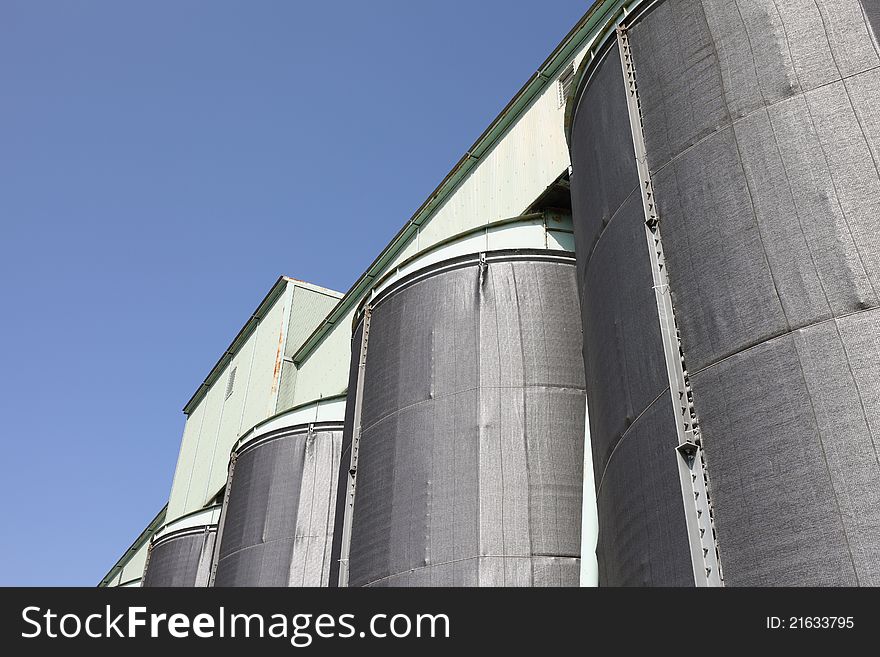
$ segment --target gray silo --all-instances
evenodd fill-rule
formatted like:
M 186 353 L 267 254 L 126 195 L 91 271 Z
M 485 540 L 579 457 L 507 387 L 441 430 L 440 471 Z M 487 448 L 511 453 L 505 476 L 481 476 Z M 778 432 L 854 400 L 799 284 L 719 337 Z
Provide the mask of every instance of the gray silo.
M 151 542 L 146 562 L 142 586 L 149 587 L 203 587 L 208 586 L 217 534 L 217 520 L 221 508 L 217 505 L 182 517 L 160 528 Z
M 221 518 L 213 586 L 327 586 L 329 573 L 330 547 L 334 521 L 336 482 L 342 436 L 342 421 L 318 421 L 275 427 L 280 422 L 276 418 L 235 446 L 231 458 L 225 503 Z M 287 415 L 302 415 L 302 408 Z
M 582 63 L 576 95 L 569 105 L 573 203 L 599 519 L 600 584 L 733 585 L 880 585 L 880 467 L 876 443 L 880 429 L 880 173 L 880 20 L 880 2 L 851 0 L 804 2 L 707 0 L 645 2 Z
M 345 586 L 406 586 L 577 585 L 579 572 L 585 393 L 574 257 L 568 252 L 523 249 L 475 254 L 437 262 L 399 280 L 377 294 L 356 320 L 348 404 L 349 416 L 341 466 L 335 547 L 331 580 Z

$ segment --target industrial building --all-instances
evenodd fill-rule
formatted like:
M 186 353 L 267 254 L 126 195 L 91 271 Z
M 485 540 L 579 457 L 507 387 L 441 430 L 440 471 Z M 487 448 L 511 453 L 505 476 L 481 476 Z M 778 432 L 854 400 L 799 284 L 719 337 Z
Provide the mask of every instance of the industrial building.
M 101 581 L 101 586 L 363 586 L 880 585 L 880 340 L 880 0 L 597 0 L 345 295 L 287 278 L 279 279 L 184 408 L 187 418 L 169 501 Z

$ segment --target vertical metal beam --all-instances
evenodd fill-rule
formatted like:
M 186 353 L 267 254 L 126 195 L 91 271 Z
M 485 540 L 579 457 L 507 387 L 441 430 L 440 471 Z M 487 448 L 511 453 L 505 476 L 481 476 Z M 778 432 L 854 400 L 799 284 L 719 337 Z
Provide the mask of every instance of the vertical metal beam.
M 147 554 L 145 560 L 144 569 L 141 578 L 141 587 L 145 587 L 146 576 L 149 565 L 151 559 L 153 548 L 153 536 L 151 536 L 148 545 L 147 550 Z
M 214 587 L 219 560 L 220 549 L 227 513 L 228 505 L 235 466 L 237 459 L 237 451 L 233 451 L 230 460 L 230 464 L 228 469 L 227 482 L 224 491 L 224 496 L 218 521 L 217 533 L 211 561 L 211 570 L 207 586 Z
M 677 440 L 676 455 L 695 582 L 697 586 L 723 586 L 723 582 L 711 506 L 708 495 L 708 482 L 697 417 L 670 293 L 668 276 L 660 231 L 660 217 L 656 206 L 644 139 L 641 106 L 637 87 L 635 66 L 626 27 L 622 25 L 617 28 L 617 41 L 626 90 L 628 111 L 639 177 L 645 220 L 645 231 L 650 259 L 670 391 L 676 422 Z
M 359 443 L 361 428 L 364 383 L 372 306 L 368 303 L 364 309 L 362 334 L 357 373 L 357 381 L 355 389 L 352 436 L 348 476 L 347 497 L 342 529 L 339 577 L 338 586 L 347 588 L 349 580 L 349 568 L 351 533 L 356 492 Z
M 214 531 L 214 539 L 210 554 L 207 554 L 206 547 L 212 532 L 211 525 L 205 525 L 202 537 L 202 546 L 196 571 L 194 586 L 199 587 L 206 587 L 210 585 L 214 554 L 217 550 L 217 533 Z

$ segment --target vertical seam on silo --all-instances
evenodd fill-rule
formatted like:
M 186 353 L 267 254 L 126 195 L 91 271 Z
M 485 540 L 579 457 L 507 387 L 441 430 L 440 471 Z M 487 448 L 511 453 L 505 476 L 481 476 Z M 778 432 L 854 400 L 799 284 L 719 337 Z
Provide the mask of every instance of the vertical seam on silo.
M 751 40 L 750 34 L 737 0 L 734 0 L 733 4 L 736 10 L 742 24 L 751 59 L 759 93 L 761 100 L 762 106 L 766 107 L 767 103 L 761 84 L 760 77 L 757 67 L 757 62 Z M 717 56 L 717 48 L 714 49 Z M 723 81 L 722 83 L 722 91 L 723 89 Z M 705 8 L 704 13 L 705 16 Z M 714 34 L 713 39 L 714 42 Z
M 560 534 L 559 528 L 558 505 L 553 505 L 553 525 L 554 529 L 552 541 L 549 541 L 542 522 L 542 540 L 554 546 L 553 552 L 560 552 L 559 538 Z M 551 461 L 551 466 L 545 469 L 541 467 L 540 447 L 537 452 L 539 479 L 541 486 L 545 485 L 544 475 L 547 471 L 553 478 L 553 488 L 558 491 L 558 480 L 556 476 L 556 470 Z M 547 425 L 549 435 L 545 437 L 549 441 L 554 440 L 552 427 L 551 414 L 552 405 L 550 399 L 551 392 L 548 387 L 546 394 Z M 546 364 L 550 361 L 547 354 L 548 342 L 546 331 L 546 321 L 541 321 L 540 325 L 542 334 L 542 345 Z M 540 316 L 546 318 L 543 293 L 544 287 L 537 284 L 537 294 Z M 555 277 L 555 285 L 550 289 L 557 290 L 563 290 L 559 275 L 559 268 L 554 266 L 549 269 Z M 538 278 L 536 263 L 531 263 L 533 280 L 537 282 Z M 542 521 L 544 517 L 543 509 L 539 509 Z M 545 381 L 549 383 L 550 379 L 548 366 L 548 375 Z M 550 552 L 546 548 L 544 552 Z
M 221 403 L 220 412 L 213 440 L 214 440 L 205 485 L 205 489 L 200 503 L 204 506 L 207 502 L 208 491 L 210 490 L 211 480 L 213 475 L 214 463 L 217 453 L 217 449 L 220 439 L 221 430 L 223 426 L 223 420 L 227 399 L 224 398 Z M 225 369 L 229 369 L 232 363 L 231 358 Z
M 476 565 L 476 576 L 477 584 L 480 585 L 484 550 L 482 532 L 483 494 L 481 483 L 481 450 L 484 433 L 484 426 L 482 412 L 482 398 L 481 383 L 482 379 L 481 356 L 481 328 L 484 270 L 486 265 L 485 260 L 485 254 L 480 254 L 480 259 L 478 267 L 476 303 L 474 328 L 475 334 L 475 356 L 476 364 L 475 399 L 477 423 L 476 468 L 476 492 L 477 504 L 475 522 L 476 538 L 477 536 L 476 552 L 479 558 Z
M 761 97 L 762 106 L 768 122 L 774 142 L 786 180 L 788 188 L 794 203 L 794 192 L 789 174 L 785 164 L 776 134 L 771 115 L 769 105 L 763 91 L 760 81 L 760 76 L 757 66 L 757 61 L 749 32 L 741 10 L 737 0 L 734 5 L 742 23 L 752 62 L 756 78 L 758 81 L 758 90 Z M 805 242 L 806 249 L 817 275 L 817 278 L 830 313 L 832 313 L 831 305 L 812 252 L 806 236 L 797 206 L 795 205 L 794 209 L 796 218 L 801 232 Z M 743 160 L 735 130 L 735 120 L 731 124 L 733 128 L 732 134 L 737 147 L 737 152 L 743 172 L 747 187 L 749 191 L 750 200 L 758 227 L 760 237 L 760 221 L 751 192 L 748 176 L 745 175 L 745 168 Z M 773 0 L 773 4 L 781 23 L 784 37 L 792 64 L 792 70 L 794 70 L 799 89 L 800 91 L 800 83 L 791 53 L 785 28 L 785 22 L 780 13 L 776 5 L 775 0 Z M 764 248 L 768 266 L 771 268 L 771 277 L 772 275 L 772 266 Z M 785 309 L 780 297 L 780 305 L 785 316 Z M 763 248 L 763 237 L 761 240 Z
M 336 502 L 336 498 L 338 494 L 338 486 L 329 488 L 330 502 L 330 511 L 328 512 L 327 529 L 328 542 L 325 552 L 328 563 L 326 577 L 326 586 L 331 587 L 330 574 L 333 569 L 332 561 L 333 555 L 333 538 L 336 526 L 336 515 L 338 508 Z M 338 472 L 340 467 L 342 467 L 342 457 L 344 453 L 344 443 L 342 435 L 344 431 L 344 425 L 338 441 L 334 441 L 334 462 L 336 465 L 332 472 Z M 337 581 L 332 584 L 333 587 L 338 587 L 338 571 L 337 573 Z M 343 508 L 343 517 L 344 515 L 344 506 Z
M 499 475 L 500 493 L 499 498 L 500 508 L 501 554 L 507 556 L 506 527 L 504 512 L 505 488 L 504 437 L 501 430 L 502 412 L 502 393 L 496 389 L 497 403 L 497 420 L 493 425 L 497 432 L 497 441 L 499 457 Z M 494 345 L 495 343 L 496 356 L 494 360 L 496 367 L 495 373 L 500 384 L 501 363 L 500 334 L 498 322 L 498 306 L 496 302 L 494 310 L 495 336 Z M 501 568 L 503 581 L 503 585 L 507 587 L 507 560 L 502 560 Z M 492 289 L 497 290 L 494 279 L 494 268 L 490 272 L 487 263 L 485 268 L 492 279 Z
M 522 438 L 525 474 L 525 498 L 527 510 L 527 523 L 526 527 L 527 551 L 530 576 L 529 584 L 534 586 L 534 567 L 532 531 L 531 476 L 529 464 L 528 427 L 528 414 L 525 383 L 526 371 L 526 362 L 523 327 L 518 290 L 516 282 L 516 270 L 511 266 L 510 273 L 513 289 L 513 301 L 517 314 L 517 325 L 522 366 L 523 386 L 519 389 L 522 396 Z
M 678 441 L 676 457 L 695 584 L 699 586 L 724 586 L 711 503 L 708 494 L 708 478 L 692 395 L 669 288 L 668 270 L 663 271 L 665 261 L 659 227 L 660 219 L 656 206 L 644 139 L 641 108 L 636 81 L 636 72 L 626 26 L 617 27 L 617 40 L 626 93 L 627 106 L 645 216 L 645 230 L 664 353 Z
M 147 580 L 147 574 L 153 550 L 153 538 L 151 535 L 147 548 L 147 553 L 145 559 L 144 567 L 142 575 L 142 581 L 141 585 L 142 587 L 146 586 Z
M 456 535 L 457 524 L 455 516 L 457 492 L 457 475 L 458 471 L 457 456 L 458 449 L 457 440 L 458 436 L 457 431 L 456 395 L 453 395 L 449 401 L 451 405 L 452 431 L 451 436 L 448 437 L 451 448 L 450 452 L 452 461 L 451 475 L 449 483 L 451 495 L 446 499 L 446 503 L 449 507 L 451 514 L 451 543 L 449 547 L 450 558 L 455 559 L 455 548 L 458 543 Z M 453 306 L 453 327 L 459 326 L 458 317 L 460 284 L 456 284 L 453 288 L 452 302 Z M 450 334 L 452 339 L 452 359 L 453 377 L 455 378 L 457 374 L 458 348 L 456 341 L 457 330 L 451 330 Z M 453 584 L 455 584 L 455 570 L 453 566 L 452 572 Z M 437 440 L 436 434 L 432 439 Z
M 786 181 L 791 198 L 795 217 L 804 241 L 806 249 L 813 267 L 830 315 L 833 315 L 833 310 L 818 267 L 811 247 L 809 243 L 795 198 L 795 193 L 780 145 L 769 109 L 765 108 L 766 113 L 771 133 L 773 137 L 774 143 Z
M 437 476 L 435 468 L 438 459 L 436 452 L 437 442 L 435 438 L 436 432 L 436 422 L 437 402 L 431 402 L 426 409 L 430 417 L 431 427 L 430 432 L 425 431 L 425 440 L 430 444 L 425 446 L 425 454 L 430 457 L 430 463 L 427 484 L 425 488 L 426 501 L 425 536 L 424 558 L 426 565 L 430 564 L 434 553 L 433 544 L 434 534 L 432 530 L 434 500 L 432 492 Z M 431 335 L 431 385 L 428 398 L 434 400 L 434 392 L 436 332 L 432 326 Z
M 729 128 L 736 151 L 739 168 L 742 173 L 757 234 L 758 240 L 761 245 L 761 252 L 767 267 L 786 326 L 787 331 L 791 332 L 792 328 L 777 283 L 764 240 L 753 194 L 745 169 L 744 160 L 736 131 L 738 120 L 733 117 L 724 86 L 724 76 L 721 70 L 721 60 L 715 40 L 716 36 L 712 32 L 706 12 L 705 6 L 701 2 L 700 7 L 709 33 L 714 58 L 718 68 L 718 74 L 721 81 L 721 95 L 730 124 Z M 762 100 L 762 107 L 766 110 L 767 104 L 764 98 L 758 81 L 759 92 Z M 742 117 L 749 116 L 754 112 L 748 112 Z M 743 22 L 743 29 L 747 32 L 744 21 Z M 750 39 L 749 45 L 751 53 Z M 752 58 L 754 63 L 754 54 Z M 645 166 L 647 171 L 647 162 Z M 740 12 L 740 20 L 742 16 Z
M 875 457 L 875 461 L 880 467 L 880 458 L 871 428 L 864 402 L 864 398 L 860 389 L 857 379 L 853 370 L 846 343 L 840 331 L 839 323 L 835 319 L 834 324 L 843 349 L 844 355 L 858 395 L 861 408 L 867 431 L 870 438 Z
M 834 52 L 834 45 L 831 40 L 826 21 L 820 5 L 816 0 L 814 0 L 814 4 L 816 7 L 819 17 L 828 45 L 832 61 L 834 64 L 838 74 L 838 77 L 842 79 L 843 75 Z
M 304 485 L 306 481 L 306 467 L 309 461 L 310 441 L 312 450 L 312 483 L 317 473 L 317 458 L 313 438 L 313 424 L 309 422 L 309 427 L 304 441 L 303 452 L 302 472 L 298 484 L 299 489 L 297 507 L 292 532 L 291 559 L 288 565 L 288 582 L 291 582 L 292 571 L 294 563 L 298 560 L 300 561 L 300 583 L 296 586 L 302 586 L 305 579 L 305 574 L 308 563 L 311 528 L 311 523 L 314 501 L 314 485 L 312 484 L 311 496 L 309 497 L 307 506 L 308 512 L 307 527 L 303 528 L 302 524 L 303 519 L 299 511 L 304 510 Z M 300 547 L 301 557 L 297 558 L 297 543 L 300 539 L 305 545 Z
M 866 147 L 870 156 L 876 172 L 880 179 L 880 167 L 874 154 L 870 146 L 871 143 L 866 134 L 863 123 L 855 109 L 846 79 L 842 79 L 841 81 L 843 85 L 847 102 L 858 126 Z M 853 78 L 857 76 L 850 76 Z
M 847 551 L 856 581 L 856 585 L 860 586 L 858 573 L 842 511 L 831 468 L 828 458 L 814 403 L 804 369 L 800 351 L 794 333 L 791 339 L 794 348 L 799 369 L 815 425 L 816 435 L 822 458 L 828 477 L 828 482 L 836 510 Z
M 804 103 L 816 141 L 822 154 L 823 161 L 828 174 L 835 197 L 835 201 L 853 244 L 857 256 L 876 300 L 880 301 L 872 278 L 869 274 L 870 270 L 866 265 L 859 246 L 859 241 L 854 234 L 849 219 L 841 201 L 841 195 L 838 189 L 823 141 L 813 114 L 808 93 L 803 94 Z M 841 83 L 845 86 L 845 82 L 840 79 Z M 819 88 L 810 91 L 816 92 Z
M 654 405 L 660 399 L 670 390 L 668 385 L 650 401 L 645 406 L 633 420 L 616 441 L 604 464 L 595 486 L 597 496 L 601 493 L 607 473 L 617 451 L 629 436 L 632 430 Z
M 239 426 L 236 433 L 237 437 L 241 436 L 250 388 L 257 343 L 255 329 L 253 336 L 253 343 L 251 346 L 251 357 L 249 361 L 247 376 L 245 382 L 241 406 L 242 406 L 239 419 Z
M 422 435 L 415 435 L 413 418 L 411 414 L 403 413 L 397 415 L 396 423 L 407 421 L 407 428 L 403 434 L 410 442 L 409 448 L 406 453 L 407 457 L 408 467 L 410 473 L 408 494 L 403 495 L 408 503 L 408 513 L 404 531 L 404 549 L 403 564 L 412 564 L 414 560 L 416 527 L 417 523 L 415 515 L 415 495 L 416 485 L 415 481 L 416 461 L 416 453 L 420 452 L 416 442 Z M 402 296 L 402 317 L 410 316 L 410 311 L 407 296 Z M 406 380 L 399 371 L 404 365 L 400 362 L 397 381 Z
M 791 48 L 791 42 L 789 39 L 785 21 L 779 8 L 776 0 L 771 0 L 781 25 L 784 39 L 786 43 L 786 46 L 791 64 L 792 70 L 794 74 L 799 94 L 805 91 L 800 80 L 795 61 Z

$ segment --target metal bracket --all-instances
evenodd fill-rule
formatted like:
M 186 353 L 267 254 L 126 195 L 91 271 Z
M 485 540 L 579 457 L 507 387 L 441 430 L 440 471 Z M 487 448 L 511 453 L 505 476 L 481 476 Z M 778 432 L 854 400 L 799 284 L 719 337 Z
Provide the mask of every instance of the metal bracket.
M 146 575 L 149 567 L 150 560 L 152 555 L 153 547 L 153 537 L 151 536 L 148 544 L 146 557 L 145 558 L 144 569 L 142 575 L 142 581 L 141 586 L 143 586 L 146 579 Z M 121 571 L 120 573 L 120 579 L 121 577 Z
M 679 454 L 688 464 L 692 464 L 696 457 L 698 446 L 692 442 L 687 441 L 676 446 L 676 450 Z

